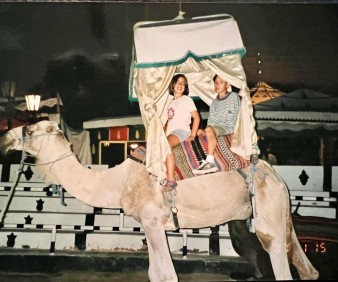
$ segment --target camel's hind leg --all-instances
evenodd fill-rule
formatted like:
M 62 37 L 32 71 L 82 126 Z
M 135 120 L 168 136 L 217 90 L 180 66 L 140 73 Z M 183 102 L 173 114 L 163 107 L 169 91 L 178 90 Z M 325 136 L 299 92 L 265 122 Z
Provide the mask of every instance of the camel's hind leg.
M 256 186 L 255 195 L 257 207 L 256 228 L 257 235 L 261 242 L 263 247 L 269 254 L 276 280 L 288 280 L 292 279 L 289 263 L 289 261 L 293 263 L 299 272 L 299 276 L 303 279 L 315 279 L 318 273 L 313 267 L 303 252 L 296 236 L 291 219 L 290 206 L 290 199 L 287 187 L 284 182 L 273 170 L 266 162 L 260 161 L 254 176 Z
M 253 179 L 255 188 L 254 193 L 255 194 L 253 206 L 255 207 L 254 212 L 254 225 L 256 228 L 256 234 L 262 244 L 263 248 L 269 253 L 271 263 L 276 280 L 292 280 L 292 277 L 290 269 L 287 248 L 287 242 L 290 242 L 290 236 L 292 227 L 287 220 L 290 216 L 289 196 L 287 188 L 282 180 L 273 170 L 271 166 L 261 160 L 256 166 L 256 170 L 253 175 Z
M 293 280 L 289 266 L 288 259 L 286 253 L 281 253 L 277 254 L 276 252 L 270 252 L 269 254 L 276 280 Z
M 142 224 L 144 228 L 145 233 L 147 240 L 149 256 L 149 268 L 148 272 L 150 281 L 157 282 L 163 281 L 168 282 L 177 282 L 178 280 L 174 267 L 170 253 L 165 231 L 163 219 L 163 210 L 149 202 L 145 207 L 143 207 L 141 219 Z
M 275 277 L 276 280 L 291 280 L 293 279 L 291 274 L 288 257 L 286 246 L 286 240 L 285 232 L 283 235 L 283 230 L 281 230 L 281 234 L 274 238 L 267 234 L 264 234 L 256 230 L 256 233 L 261 242 L 264 249 L 268 252 Z
M 254 274 L 255 279 L 259 279 L 263 278 L 266 279 L 274 276 L 269 256 L 267 252 L 263 249 L 261 244 L 256 235 L 248 230 L 246 220 L 235 220 L 228 222 L 229 233 L 234 250 L 242 257 L 244 257 L 254 268 Z
M 305 254 L 299 242 L 294 229 L 293 228 L 291 236 L 292 244 L 292 258 L 291 256 L 292 263 L 296 268 L 301 279 L 304 280 L 314 280 L 318 279 L 319 275 L 319 273 L 313 266 Z

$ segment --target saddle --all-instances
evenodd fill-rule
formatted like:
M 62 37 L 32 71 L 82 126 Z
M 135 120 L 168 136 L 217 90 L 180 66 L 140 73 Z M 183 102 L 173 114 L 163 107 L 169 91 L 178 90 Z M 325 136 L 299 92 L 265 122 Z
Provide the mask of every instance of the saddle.
M 195 174 L 191 171 L 199 166 L 201 160 L 205 159 L 208 152 L 207 141 L 205 135 L 200 135 L 190 142 L 184 141 L 174 147 L 173 151 L 175 158 L 175 176 L 176 180 L 182 180 L 188 178 L 195 177 Z M 249 161 L 231 151 L 230 147 L 231 145 L 231 135 L 225 135 L 217 137 L 217 146 L 214 155 L 216 164 L 218 171 L 240 170 L 250 165 Z M 134 160 L 144 163 L 146 153 L 146 149 L 141 146 L 133 151 L 130 156 Z

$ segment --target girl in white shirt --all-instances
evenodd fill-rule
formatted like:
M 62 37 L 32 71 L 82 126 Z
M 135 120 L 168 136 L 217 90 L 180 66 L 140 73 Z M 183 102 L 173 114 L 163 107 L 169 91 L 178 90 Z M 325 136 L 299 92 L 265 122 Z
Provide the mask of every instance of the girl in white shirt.
M 187 78 L 182 74 L 176 74 L 172 79 L 168 89 L 170 95 L 174 95 L 174 99 L 168 107 L 168 118 L 166 132 L 167 137 L 171 150 L 171 154 L 167 155 L 166 161 L 167 171 L 167 178 L 162 182 L 163 190 L 167 192 L 175 189 L 177 185 L 174 174 L 175 166 L 175 159 L 172 150 L 176 145 L 184 141 L 192 141 L 196 136 L 200 121 L 200 117 L 193 101 L 188 95 L 189 91 Z M 190 126 L 192 121 L 192 126 Z

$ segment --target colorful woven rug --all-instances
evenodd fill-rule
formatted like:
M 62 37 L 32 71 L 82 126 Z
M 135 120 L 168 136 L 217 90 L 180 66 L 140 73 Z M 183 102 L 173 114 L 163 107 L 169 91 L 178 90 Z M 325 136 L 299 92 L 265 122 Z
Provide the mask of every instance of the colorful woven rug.
M 178 181 L 186 178 L 195 177 L 192 170 L 198 167 L 201 160 L 206 158 L 208 150 L 206 138 L 203 134 L 195 138 L 192 142 L 185 141 L 181 143 L 173 148 L 173 152 L 175 156 L 176 167 L 175 168 L 175 177 Z M 215 160 L 216 165 L 219 171 L 237 170 L 248 166 L 250 163 L 249 161 L 244 159 L 230 150 L 231 135 L 226 135 L 217 137 L 217 143 L 216 150 L 214 154 Z
M 174 147 L 173 152 L 175 156 L 175 160 L 176 164 L 175 169 L 175 176 L 176 180 L 181 180 L 186 178 L 195 177 L 192 170 L 198 167 L 201 160 L 206 158 L 206 155 L 208 151 L 206 137 L 202 135 L 196 137 L 194 141 L 190 142 L 185 141 Z M 216 150 L 214 154 L 216 165 L 219 171 L 237 170 L 249 166 L 249 162 L 231 151 L 230 146 L 231 139 L 230 135 L 217 137 L 217 143 Z M 133 151 L 130 157 L 133 159 L 144 163 L 146 153 L 146 149 L 141 146 Z

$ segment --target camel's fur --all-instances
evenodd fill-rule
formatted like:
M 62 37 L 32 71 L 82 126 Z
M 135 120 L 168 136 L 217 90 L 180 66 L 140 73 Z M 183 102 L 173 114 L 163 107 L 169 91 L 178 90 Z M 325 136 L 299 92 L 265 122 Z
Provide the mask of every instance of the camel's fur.
M 63 136 L 56 123 L 48 121 L 43 121 L 27 127 L 28 136 L 22 140 L 22 128 L 16 128 L 12 130 L 3 137 L 0 144 L 3 154 L 10 150 L 23 150 L 33 155 L 36 159 L 37 167 L 43 179 L 54 184 L 60 184 L 72 195 L 89 205 L 105 208 L 123 208 L 124 211 L 142 223 L 148 243 L 149 257 L 149 277 L 151 281 L 177 281 L 177 276 L 171 258 L 164 230 L 172 230 L 174 226 L 171 218 L 168 219 L 168 208 L 159 185 L 149 174 L 143 165 L 129 159 L 116 167 L 102 171 L 91 170 L 82 166 L 73 154 L 69 154 L 70 144 Z M 277 280 L 285 280 L 292 279 L 289 266 L 289 260 L 295 265 L 302 279 L 318 279 L 318 273 L 306 257 L 299 243 L 294 230 L 291 217 L 288 191 L 284 183 L 267 163 L 263 161 L 258 162 L 254 176 L 256 213 L 254 222 L 257 236 L 262 244 L 263 248 L 269 253 L 275 276 Z M 180 228 L 200 228 L 222 224 L 231 220 L 248 218 L 253 213 L 249 198 L 247 184 L 241 175 L 235 171 L 228 171 L 186 179 L 179 182 L 175 198 L 175 204 L 178 209 L 178 217 Z M 246 169 L 247 175 L 250 170 Z

